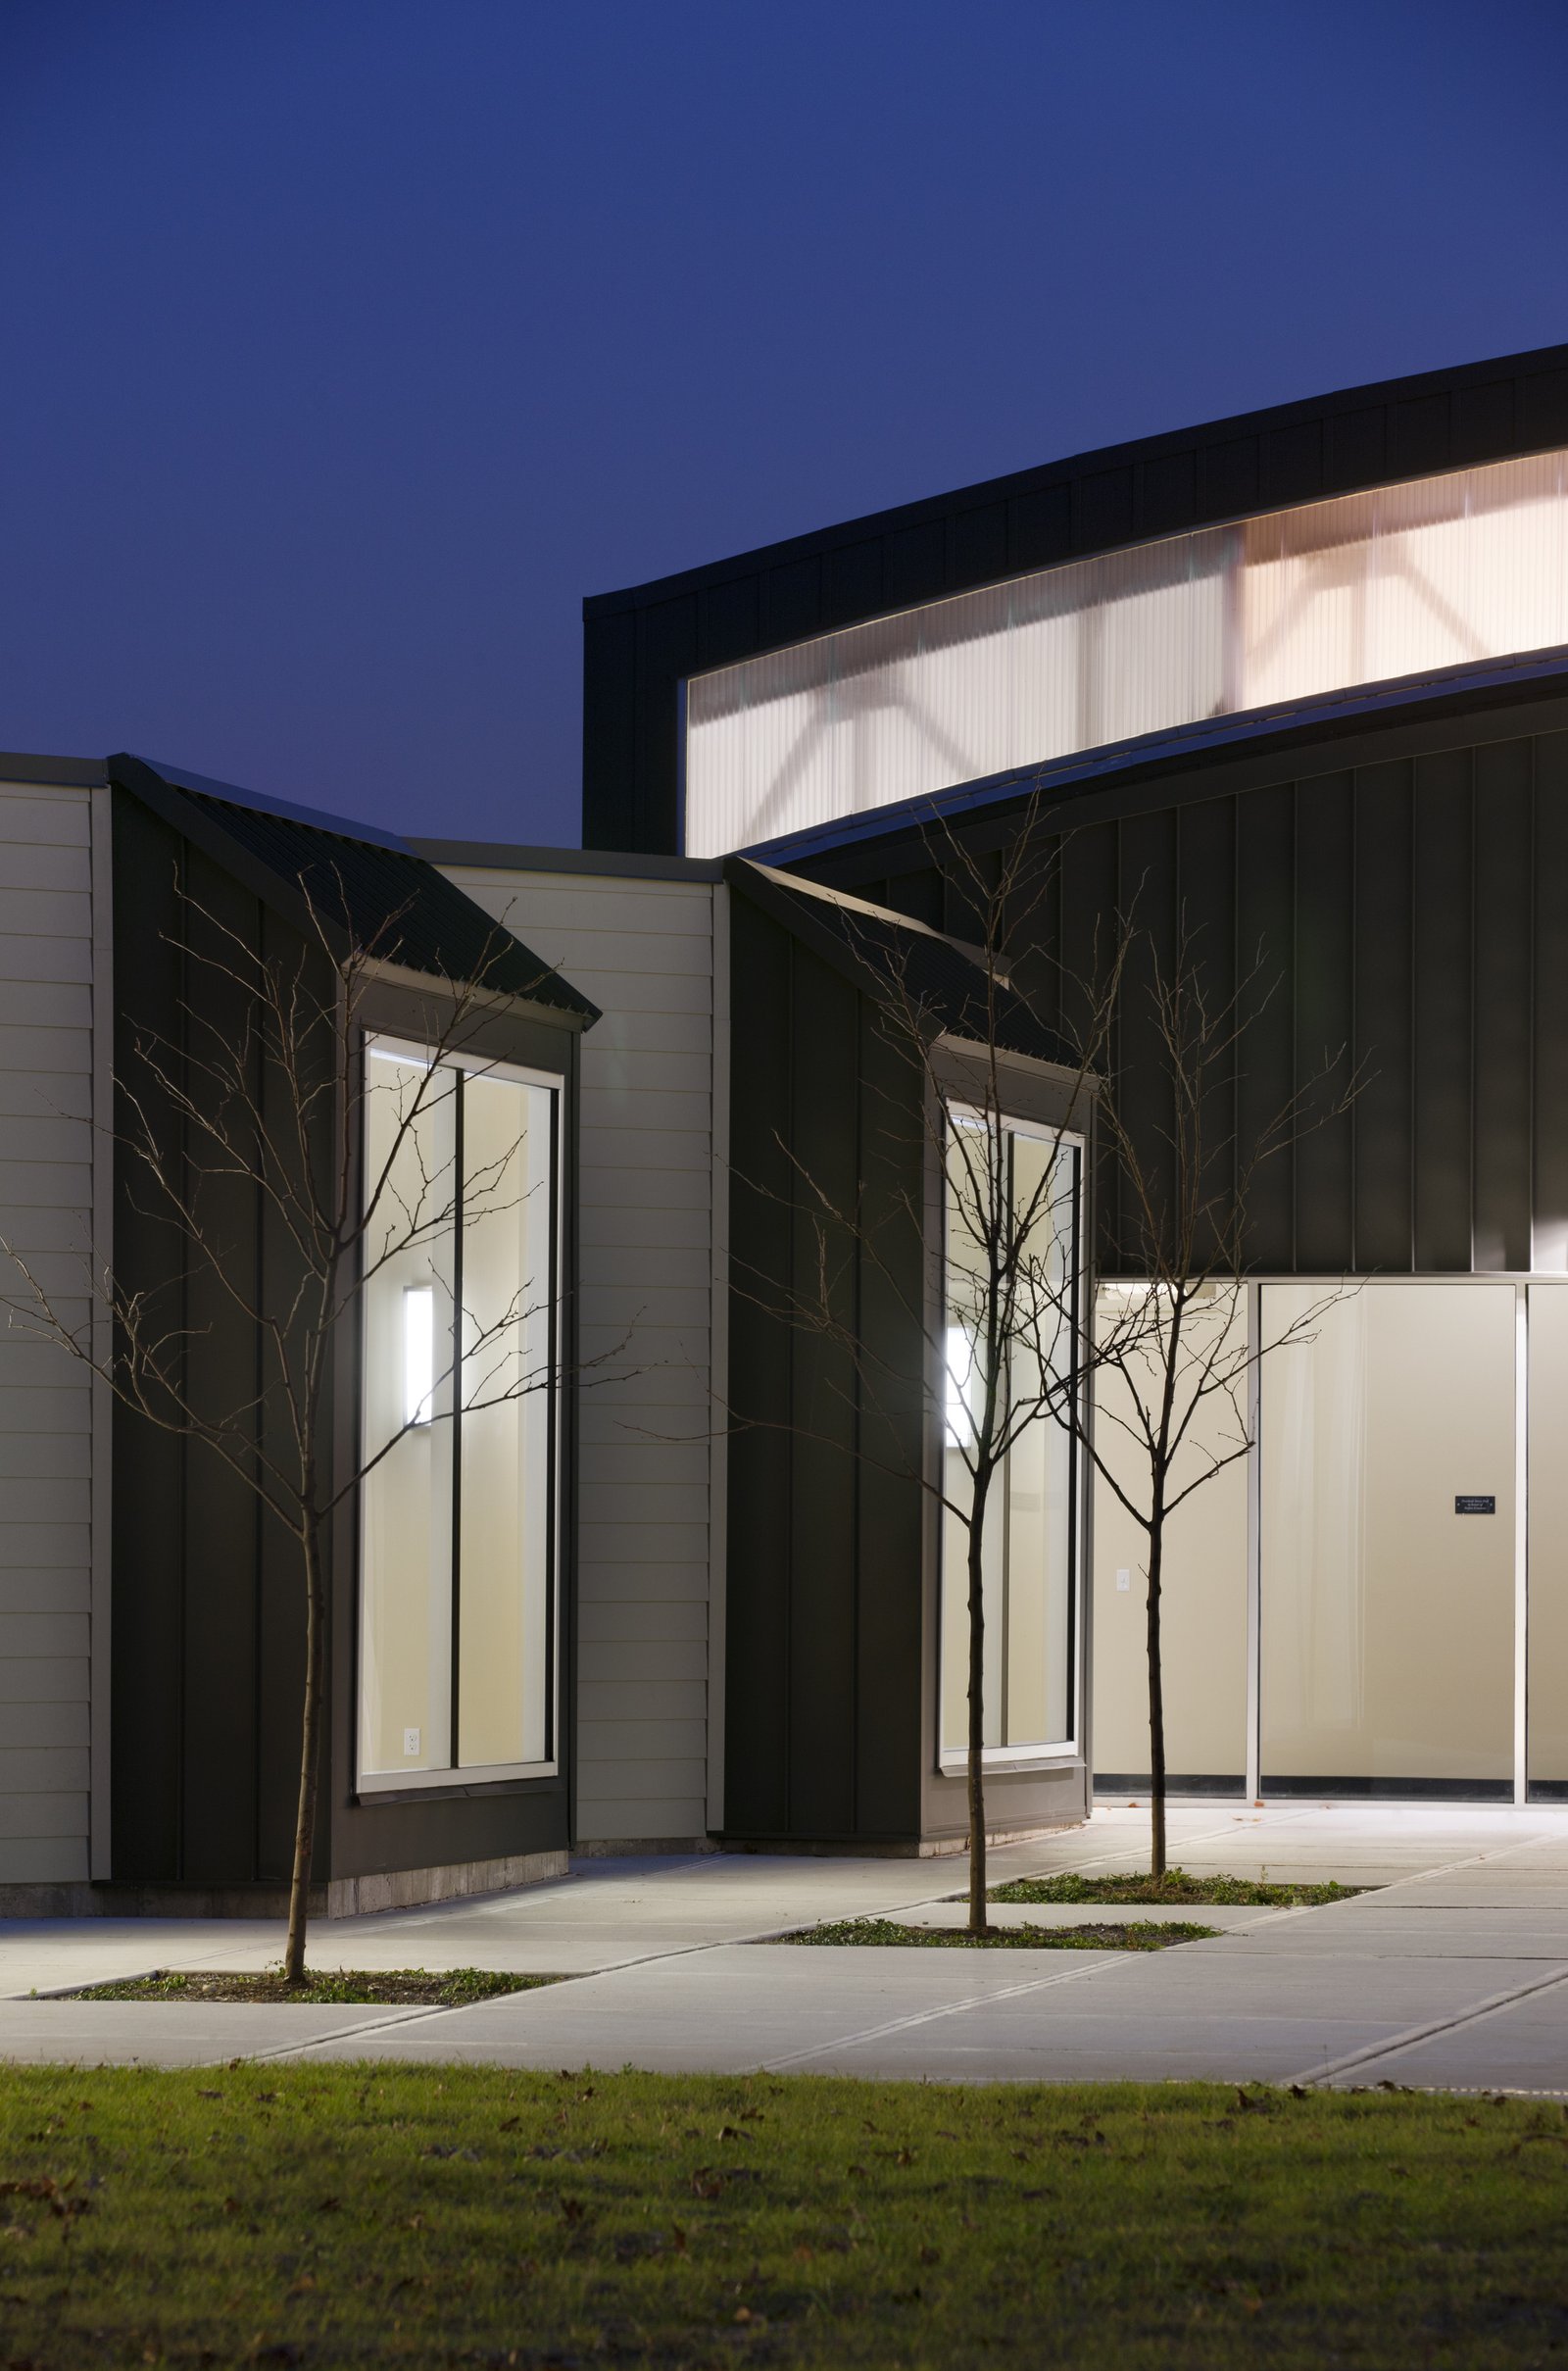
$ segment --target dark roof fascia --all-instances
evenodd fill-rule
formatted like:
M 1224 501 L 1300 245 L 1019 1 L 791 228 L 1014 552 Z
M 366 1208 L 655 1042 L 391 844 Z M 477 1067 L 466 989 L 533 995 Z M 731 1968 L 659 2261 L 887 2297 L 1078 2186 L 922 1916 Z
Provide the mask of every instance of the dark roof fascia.
M 232 878 L 307 939 L 318 935 L 340 963 L 351 951 L 347 933 L 327 916 L 314 912 L 304 893 L 236 842 L 216 818 L 203 810 L 199 798 L 168 780 L 144 761 L 123 753 L 108 760 L 109 780 L 131 795 L 198 848 Z M 522 1011 L 544 1014 L 554 1022 L 580 1032 L 601 1017 L 600 1011 L 584 998 L 582 1012 L 496 988 L 485 992 Z M 454 981 L 401 964 L 382 963 L 378 968 L 410 984 L 418 983 L 450 994 Z M 406 843 L 382 841 L 378 845 L 393 845 L 401 854 L 415 855 Z M 295 809 L 290 819 L 302 820 L 303 811 Z
M 109 771 L 105 762 L 49 755 L 0 752 L 0 781 L 54 787 L 101 788 L 109 785 Z
M 133 796 L 180 835 L 189 840 L 241 886 L 307 938 L 321 935 L 340 958 L 348 953 L 346 936 L 324 916 L 315 915 L 302 892 L 289 886 L 276 872 L 236 843 L 216 818 L 204 812 L 197 798 L 171 782 L 145 761 L 122 752 L 108 760 L 110 782 Z
M 159 761 L 141 761 L 164 781 L 222 803 L 302 823 L 327 833 L 407 854 L 412 853 L 407 840 L 383 828 L 255 791 Z
M 603 1017 L 602 1010 L 586 1003 L 583 1011 L 549 1003 L 522 994 L 486 988 L 484 995 L 505 1003 L 512 1014 L 533 1018 L 582 1034 Z M 449 995 L 460 982 L 393 962 L 373 959 L 367 965 L 367 974 L 394 988 L 428 993 L 432 988 Z
M 1103 1076 L 1088 1067 L 1077 1068 L 1070 1064 L 998 1046 L 993 1055 L 999 1068 L 1079 1091 L 1097 1099 L 1104 1089 Z M 961 1075 L 963 1068 L 973 1069 L 977 1057 L 989 1062 L 993 1050 L 950 1031 L 942 1031 L 934 1041 L 933 1052 L 940 1057 L 945 1054 L 954 1059 L 956 1070 Z
M 1017 767 L 925 795 L 864 811 L 743 852 L 755 864 L 786 868 L 878 841 L 917 834 L 940 818 L 947 826 L 982 812 L 1018 807 L 1037 797 L 1045 814 L 1105 788 L 1161 780 L 1190 770 L 1195 761 L 1286 754 L 1297 748 L 1344 740 L 1381 722 L 1440 720 L 1560 696 L 1568 689 L 1567 645 L 1477 667 L 1469 664 L 1372 687 L 1359 686 L 1221 719 L 1208 719 L 1030 766 Z
M 843 937 L 811 913 L 808 892 L 820 889 L 818 884 L 798 879 L 741 855 L 723 859 L 725 885 L 748 898 L 863 995 L 875 993 L 872 967 L 857 959 Z M 832 905 L 871 914 L 900 927 L 937 938 L 943 935 L 895 912 L 829 890 L 824 897 Z
M 980 946 L 961 940 L 919 919 L 833 887 L 768 864 L 750 854 L 741 854 L 718 861 L 726 867 L 736 867 L 770 884 L 790 912 L 797 910 L 792 902 L 805 897 L 847 913 L 859 913 L 880 922 L 894 924 L 902 931 L 930 938 L 952 948 L 983 969 L 987 952 Z
M 1149 462 L 1190 449 L 1217 446 L 1315 420 L 1345 416 L 1396 401 L 1409 402 L 1501 377 L 1568 370 L 1568 346 L 1560 344 L 1365 384 L 1109 445 L 853 519 L 584 600 L 585 620 L 631 612 L 893 531 L 899 531 L 975 508 Z M 1365 485 L 1396 483 L 1445 471 L 1419 468 L 1382 471 Z M 1121 548 L 1126 537 L 1075 548 L 1068 558 L 1092 557 L 1096 551 Z M 1488 454 L 1486 459 L 1512 459 L 1548 446 L 1521 443 L 1505 453 Z M 1264 503 L 1229 517 L 1252 517 L 1295 504 Z M 1004 581 L 1020 571 L 1007 568 L 986 581 Z M 1333 489 L 1335 494 L 1363 490 L 1359 484 Z M 1205 517 L 1199 524 L 1225 523 Z
M 874 963 L 857 956 L 851 943 L 812 912 L 813 904 L 850 914 L 860 913 L 910 937 L 925 937 L 953 951 L 979 971 L 985 970 L 985 952 L 911 917 L 836 889 L 760 864 L 743 856 L 723 859 L 725 884 L 752 901 L 860 993 L 879 1000 Z M 932 1041 L 949 1038 L 956 1045 L 980 1045 L 944 1024 L 932 1028 Z M 1001 1046 L 1010 1059 L 1041 1060 Z M 1010 985 L 1000 967 L 996 976 L 1002 988 Z M 1043 1037 L 1052 1034 L 1037 1023 Z
M 444 869 L 463 866 L 480 869 L 553 872 L 639 879 L 714 883 L 722 879 L 723 859 L 697 860 L 679 857 L 437 839 L 415 838 L 406 842 L 410 852 Z

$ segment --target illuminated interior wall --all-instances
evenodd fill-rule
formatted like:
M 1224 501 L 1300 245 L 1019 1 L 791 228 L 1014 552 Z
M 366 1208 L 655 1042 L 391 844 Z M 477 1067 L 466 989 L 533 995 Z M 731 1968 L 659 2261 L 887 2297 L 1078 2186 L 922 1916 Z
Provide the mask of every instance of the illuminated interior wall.
M 1529 1561 L 1527 1765 L 1531 1786 L 1548 1788 L 1554 1795 L 1568 1793 L 1568 1459 L 1563 1453 L 1568 1437 L 1568 1284 L 1532 1284 L 1529 1299 L 1529 1430 L 1528 1455 Z
M 1167 1770 L 1175 1779 L 1233 1781 L 1240 1792 L 1247 1768 L 1247 1646 L 1248 1464 L 1244 1457 L 1212 1473 L 1169 1518 L 1165 1533 L 1161 1618 Z M 1094 1507 L 1093 1752 L 1097 1774 L 1146 1781 L 1151 1768 L 1147 1646 L 1148 1537 L 1105 1480 L 1096 1480 Z M 1096 1448 L 1135 1507 L 1149 1504 L 1148 1458 L 1135 1440 L 1133 1395 L 1119 1376 L 1106 1368 L 1096 1377 Z M 1202 1405 L 1172 1469 L 1172 1489 L 1179 1492 L 1200 1473 L 1230 1456 L 1247 1435 L 1244 1376 L 1237 1397 L 1217 1392 Z M 1216 1357 L 1221 1364 L 1246 1346 L 1246 1291 L 1228 1291 L 1190 1318 L 1194 1360 Z M 1146 1406 L 1157 1405 L 1152 1372 L 1138 1394 Z
M 1554 451 L 1283 511 L 1021 576 L 694 676 L 686 686 L 685 848 L 694 857 L 721 854 L 1000 771 L 1224 714 L 1568 641 L 1568 454 Z
M 1262 1361 L 1260 1441 L 1261 1731 L 1262 1780 L 1425 1781 L 1452 1785 L 1512 1783 L 1514 1722 L 1515 1289 L 1512 1284 L 1368 1284 L 1310 1322 L 1311 1341 L 1278 1350 Z M 1265 1340 L 1303 1318 L 1322 1287 L 1265 1284 L 1261 1299 Z M 1458 1512 L 1457 1499 L 1492 1501 L 1491 1512 Z
M 456 1078 L 450 1071 L 430 1080 L 423 1066 L 370 1054 L 365 1103 L 366 1172 L 387 1180 L 387 1217 L 371 1224 L 364 1301 L 363 1425 L 368 1457 L 396 1440 L 368 1475 L 362 1491 L 361 1767 L 369 1772 L 439 1770 L 451 1765 L 452 1428 L 451 1350 L 456 1287 Z M 436 1222 L 418 1241 L 405 1241 L 422 1210 Z

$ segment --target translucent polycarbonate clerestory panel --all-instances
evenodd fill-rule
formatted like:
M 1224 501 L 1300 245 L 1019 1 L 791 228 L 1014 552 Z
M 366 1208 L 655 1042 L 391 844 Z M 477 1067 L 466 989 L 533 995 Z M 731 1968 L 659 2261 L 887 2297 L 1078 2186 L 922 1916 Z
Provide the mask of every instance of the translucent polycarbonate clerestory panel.
M 980 1520 L 984 1746 L 1004 1754 L 1064 1749 L 1075 1736 L 1076 1520 L 1072 1434 L 1054 1411 L 1076 1386 L 1080 1147 L 1076 1141 L 1009 1122 L 988 1125 L 956 1113 L 948 1156 L 942 1566 L 941 1752 L 950 1760 L 966 1750 L 970 1632 L 968 1567 L 979 1446 L 984 1432 L 988 1335 L 1000 1343 L 999 1408 L 992 1438 L 1014 1432 Z M 992 1290 L 990 1251 L 1016 1230 L 1021 1247 L 1007 1286 Z
M 1568 642 L 1568 454 L 1554 451 L 1255 517 L 1017 577 L 693 676 L 685 687 L 684 835 L 688 855 L 709 858 L 980 778 L 1202 719 Z

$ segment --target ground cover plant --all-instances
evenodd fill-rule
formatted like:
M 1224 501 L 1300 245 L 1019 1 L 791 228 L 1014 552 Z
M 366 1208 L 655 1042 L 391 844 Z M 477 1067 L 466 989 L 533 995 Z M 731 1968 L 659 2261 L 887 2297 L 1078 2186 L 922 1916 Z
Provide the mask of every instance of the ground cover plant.
M 428 2005 L 459 2006 L 559 1981 L 554 1976 L 464 1969 L 431 1972 L 420 1969 L 382 1971 L 308 1971 L 302 1984 L 289 1986 L 279 1968 L 259 1973 L 152 1970 L 149 1974 L 82 1988 L 65 1997 L 87 2001 L 248 2002 L 261 2003 Z
M 1348 2364 L 1479 2371 L 1556 2360 L 1568 2346 L 1568 2121 L 1550 2102 L 1198 2086 L 921 2086 L 803 2077 L 692 2078 L 368 2065 L 232 2065 L 217 2070 L 10 2068 L 0 2085 L 0 2361 L 50 2371 L 145 2363 L 549 2367 L 622 2365 L 916 2366 L 925 2371 L 1014 2361 L 1088 2371 Z
M 1030 1904 L 1095 1902 L 1115 1905 L 1146 1904 L 1305 1907 L 1321 1905 L 1378 1889 L 1340 1885 L 1337 1881 L 1309 1884 L 1290 1884 L 1221 1875 L 1194 1876 L 1176 1866 L 1156 1878 L 1146 1872 L 1099 1876 L 1068 1873 L 1018 1879 L 991 1889 L 992 1902 Z
M 889 1919 L 863 1918 L 824 1923 L 769 1939 L 799 1945 L 993 1949 L 1157 1951 L 1181 1943 L 1214 1938 L 1220 1930 L 1193 1922 L 1085 1922 L 1071 1927 L 993 1926 L 978 1934 L 971 1928 L 911 1925 Z

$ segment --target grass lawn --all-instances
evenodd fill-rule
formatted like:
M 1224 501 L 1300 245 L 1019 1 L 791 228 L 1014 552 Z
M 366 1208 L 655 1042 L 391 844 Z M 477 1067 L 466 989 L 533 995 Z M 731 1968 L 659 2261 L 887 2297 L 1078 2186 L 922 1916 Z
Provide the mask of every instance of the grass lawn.
M 555 1977 L 463 1969 L 432 1974 L 424 1970 L 365 1971 L 309 1969 L 305 1984 L 289 1989 L 276 1969 L 257 1974 L 187 1971 L 154 1971 L 149 1975 L 84 1987 L 66 1997 L 85 2001 L 158 2001 L 173 2003 L 206 2001 L 315 2004 L 464 2005 L 559 1981 Z
M 815 2079 L 518 2075 L 490 2069 L 239 2066 L 194 2071 L 8 2069 L 0 2082 L 0 2362 L 46 2371 L 118 2364 L 491 2365 L 896 2366 L 940 2371 L 1000 2362 L 1123 2371 L 1142 2366 L 1417 2366 L 1465 2371 L 1568 2360 L 1568 2123 L 1555 2105 L 1405 2096 L 1250 2094 L 1219 2086 L 935 2087 Z
M 874 1947 L 921 1947 L 972 1949 L 1099 1950 L 1155 1951 L 1186 1942 L 1214 1938 L 1221 1930 L 1189 1921 L 1089 1922 L 1069 1927 L 1041 1927 L 1028 1924 L 992 1926 L 979 1936 L 962 1927 L 912 1925 L 887 1919 L 861 1918 L 828 1922 L 771 1939 L 795 1945 Z
M 992 1902 L 1032 1904 L 1064 1903 L 1204 1905 L 1305 1907 L 1346 1900 L 1372 1889 L 1343 1886 L 1336 1881 L 1312 1884 L 1294 1884 L 1243 1879 L 1223 1875 L 1192 1876 L 1180 1868 L 1171 1868 L 1159 1880 L 1147 1873 L 1087 1877 L 1072 1873 L 1015 1880 L 991 1889 L 987 1898 Z

